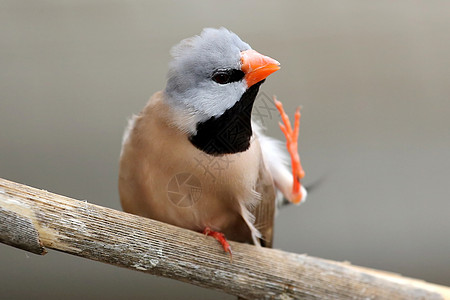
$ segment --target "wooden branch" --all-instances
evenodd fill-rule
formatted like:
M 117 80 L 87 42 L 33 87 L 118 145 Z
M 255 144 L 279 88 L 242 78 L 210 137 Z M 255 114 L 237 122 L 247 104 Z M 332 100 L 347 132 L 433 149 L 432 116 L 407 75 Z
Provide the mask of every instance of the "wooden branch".
M 428 299 L 450 299 L 450 288 L 403 277 L 393 274 L 322 259 L 244 244 L 231 242 L 233 250 L 233 264 L 213 238 L 167 224 L 69 198 L 2 179 L 0 179 L 0 242 L 38 254 L 46 254 L 46 247 L 90 259 L 191 283 L 200 286 L 219 290 L 248 299 L 325 299 L 329 298 Z

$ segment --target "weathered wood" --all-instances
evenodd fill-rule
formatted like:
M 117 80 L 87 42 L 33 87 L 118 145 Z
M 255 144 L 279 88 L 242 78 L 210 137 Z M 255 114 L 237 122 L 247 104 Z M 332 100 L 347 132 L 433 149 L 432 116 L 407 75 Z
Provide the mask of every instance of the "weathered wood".
M 325 299 L 329 298 L 384 299 L 450 299 L 450 288 L 403 277 L 388 273 L 312 257 L 238 243 L 230 242 L 233 249 L 233 264 L 215 240 L 204 235 L 167 224 L 69 198 L 2 179 L 0 179 L 0 241 L 13 246 L 35 253 L 44 254 L 46 247 L 87 258 L 156 275 L 175 279 L 250 299 Z

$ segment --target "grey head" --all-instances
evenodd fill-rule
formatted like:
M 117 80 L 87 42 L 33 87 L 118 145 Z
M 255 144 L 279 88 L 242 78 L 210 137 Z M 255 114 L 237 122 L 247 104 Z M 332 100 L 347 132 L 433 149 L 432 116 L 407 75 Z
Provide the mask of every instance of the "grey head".
M 214 29 L 206 28 L 198 35 L 183 40 L 177 45 L 172 48 L 171 53 L 174 59 L 170 62 L 167 85 L 164 92 L 166 100 L 177 116 L 174 124 L 189 135 L 195 135 L 197 131 L 197 125 L 209 119 L 220 116 L 228 109 L 234 106 L 245 92 L 247 87 L 241 67 L 241 52 L 252 48 L 235 34 L 225 28 Z M 224 84 L 221 74 L 222 70 L 234 70 L 232 74 L 228 73 L 226 78 L 227 82 Z

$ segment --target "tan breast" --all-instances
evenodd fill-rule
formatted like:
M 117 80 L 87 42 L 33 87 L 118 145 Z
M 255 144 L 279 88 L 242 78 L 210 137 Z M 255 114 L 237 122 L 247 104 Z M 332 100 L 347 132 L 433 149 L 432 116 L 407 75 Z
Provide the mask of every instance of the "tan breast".
M 255 139 L 248 150 L 242 153 L 217 156 L 208 155 L 194 147 L 189 141 L 186 134 L 170 124 L 170 112 L 162 98 L 160 91 L 153 96 L 139 116 L 138 115 L 124 142 L 120 161 L 119 188 L 122 206 L 125 211 L 197 231 L 201 231 L 207 226 L 224 233 L 229 239 L 251 243 L 251 233 L 242 216 L 240 203 L 258 202 L 253 191 L 256 187 L 262 160 L 259 142 Z

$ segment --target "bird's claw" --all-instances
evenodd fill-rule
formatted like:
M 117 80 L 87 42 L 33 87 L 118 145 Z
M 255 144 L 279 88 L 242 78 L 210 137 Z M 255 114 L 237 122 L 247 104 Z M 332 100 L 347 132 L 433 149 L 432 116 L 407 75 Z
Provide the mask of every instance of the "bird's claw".
M 281 130 L 286 138 L 287 145 L 287 149 L 290 155 L 291 159 L 293 180 L 292 197 L 290 200 L 292 203 L 299 204 L 303 197 L 301 186 L 301 179 L 304 177 L 305 173 L 302 167 L 299 154 L 298 153 L 298 139 L 300 123 L 300 107 L 298 107 L 296 111 L 295 116 L 294 128 L 292 128 L 288 115 L 284 111 L 282 103 L 276 99 L 274 95 L 274 100 L 276 108 L 280 113 L 282 120 L 279 124 Z
M 225 252 L 229 253 L 230 263 L 232 263 L 232 254 L 231 247 L 226 239 L 224 234 L 223 233 L 211 230 L 211 228 L 207 227 L 206 227 L 203 232 L 206 236 L 211 236 L 217 240 L 222 246 Z

